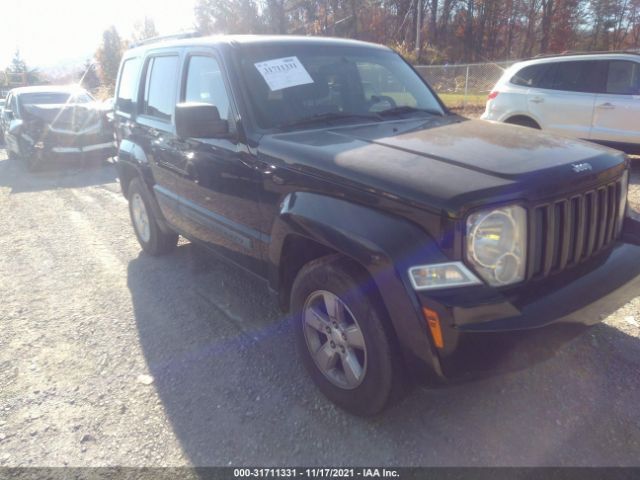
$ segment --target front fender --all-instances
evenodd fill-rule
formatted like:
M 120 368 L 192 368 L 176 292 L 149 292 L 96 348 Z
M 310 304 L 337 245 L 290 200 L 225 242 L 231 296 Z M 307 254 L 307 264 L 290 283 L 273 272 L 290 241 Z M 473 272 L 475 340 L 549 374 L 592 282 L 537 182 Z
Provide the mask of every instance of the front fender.
M 272 229 L 269 251 L 269 264 L 274 270 L 270 274 L 271 283 L 277 285 L 278 267 L 287 235 L 297 235 L 314 240 L 352 259 L 365 268 L 373 280 L 387 311 L 407 362 L 417 367 L 425 364 L 431 367 L 432 372 L 441 377 L 440 364 L 425 321 L 422 316 L 419 301 L 410 284 L 407 270 L 412 266 L 428 263 L 436 263 L 448 261 L 434 240 L 418 226 L 404 219 L 340 199 L 314 193 L 297 192 L 290 194 L 283 200 L 278 217 Z

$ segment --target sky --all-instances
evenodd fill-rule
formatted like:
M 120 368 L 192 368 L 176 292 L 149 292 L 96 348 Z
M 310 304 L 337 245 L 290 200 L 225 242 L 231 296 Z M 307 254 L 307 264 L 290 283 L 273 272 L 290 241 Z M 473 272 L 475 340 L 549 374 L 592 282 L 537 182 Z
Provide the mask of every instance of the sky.
M 0 2 L 3 20 L 0 24 L 0 70 L 4 70 L 10 62 L 16 49 L 20 49 L 22 57 L 30 67 L 52 66 L 80 58 L 90 58 L 100 43 L 102 32 L 111 25 L 115 26 L 123 38 L 130 37 L 135 22 L 146 16 L 152 17 L 160 34 L 164 35 L 193 29 L 194 19 L 193 11 L 195 0 L 4 0 Z

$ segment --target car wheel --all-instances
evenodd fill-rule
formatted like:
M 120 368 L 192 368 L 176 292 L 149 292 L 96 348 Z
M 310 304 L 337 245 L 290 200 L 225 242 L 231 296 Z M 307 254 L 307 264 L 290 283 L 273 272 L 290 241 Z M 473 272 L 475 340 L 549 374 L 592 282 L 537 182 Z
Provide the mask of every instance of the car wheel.
M 138 240 L 144 251 L 154 256 L 169 253 L 176 247 L 178 236 L 175 232 L 166 233 L 161 230 L 155 217 L 152 211 L 150 194 L 139 178 L 135 178 L 130 182 L 128 193 L 130 214 L 135 233 Z
M 371 415 L 379 412 L 402 391 L 400 362 L 392 333 L 385 321 L 386 313 L 375 295 L 371 293 L 371 280 L 347 259 L 333 255 L 310 262 L 300 270 L 294 282 L 291 295 L 291 307 L 294 314 L 297 345 L 302 361 L 315 384 L 328 398 L 342 408 L 356 415 Z
M 531 118 L 525 117 L 518 117 L 507 120 L 506 123 L 540 130 L 541 128 L 539 124 Z

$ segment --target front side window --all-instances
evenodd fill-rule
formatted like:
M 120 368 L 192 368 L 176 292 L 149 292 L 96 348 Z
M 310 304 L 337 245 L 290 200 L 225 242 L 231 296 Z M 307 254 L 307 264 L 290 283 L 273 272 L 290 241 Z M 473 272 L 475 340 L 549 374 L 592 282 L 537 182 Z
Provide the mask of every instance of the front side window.
M 288 46 L 273 45 L 269 46 L 247 46 L 239 57 L 245 88 L 258 124 L 262 129 L 277 129 L 300 125 L 308 119 L 319 118 L 329 118 L 345 121 L 365 117 L 381 120 L 399 115 L 431 116 L 444 114 L 441 105 L 419 75 L 408 66 L 399 55 L 391 51 L 358 47 L 330 46 Z
M 177 80 L 178 55 L 174 56 L 163 56 L 153 57 L 149 60 L 147 68 L 144 95 L 142 109 L 142 113 L 159 119 L 165 121 L 170 121 L 175 107 L 175 96 Z
M 227 120 L 229 115 L 229 97 L 227 93 L 220 67 L 216 59 L 212 57 L 204 56 L 192 56 L 189 60 L 184 99 L 187 102 L 206 103 L 216 106 L 219 112 L 221 119 Z
M 608 65 L 608 69 L 606 89 L 606 93 L 612 94 L 631 95 L 636 95 L 640 94 L 640 64 L 635 62 L 627 61 L 610 61 Z
M 116 110 L 131 114 L 134 109 L 133 105 L 136 91 L 136 83 L 139 61 L 136 57 L 125 61 L 122 66 L 116 99 Z

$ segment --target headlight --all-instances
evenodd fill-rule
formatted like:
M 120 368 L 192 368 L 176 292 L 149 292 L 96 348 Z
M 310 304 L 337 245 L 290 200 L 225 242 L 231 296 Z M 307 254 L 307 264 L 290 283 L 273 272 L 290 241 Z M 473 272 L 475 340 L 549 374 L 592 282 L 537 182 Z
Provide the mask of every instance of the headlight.
M 527 231 L 526 222 L 527 218 L 526 211 L 523 207 L 515 205 L 491 210 L 481 211 L 470 215 L 467 220 L 467 259 L 484 280 L 493 286 L 502 286 L 516 283 L 524 280 L 526 265 L 526 237 Z

